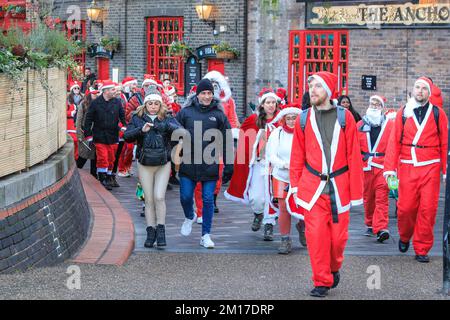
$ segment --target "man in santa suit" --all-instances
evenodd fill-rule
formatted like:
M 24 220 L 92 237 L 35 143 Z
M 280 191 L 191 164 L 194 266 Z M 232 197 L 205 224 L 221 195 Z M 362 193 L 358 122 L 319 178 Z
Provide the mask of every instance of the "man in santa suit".
M 310 294 L 315 297 L 325 297 L 328 293 L 329 289 L 337 286 L 340 279 L 339 271 L 342 265 L 344 257 L 344 251 L 348 237 L 349 211 L 352 206 L 363 204 L 363 177 L 362 162 L 357 133 L 356 124 L 351 113 L 342 107 L 333 105 L 331 99 L 335 99 L 338 79 L 336 75 L 328 72 L 318 72 L 307 79 L 312 107 L 302 112 L 295 125 L 290 164 L 290 186 L 286 203 L 292 196 L 298 206 L 303 208 L 306 231 L 307 248 L 309 252 L 313 275 L 314 288 Z
M 397 205 L 398 211 L 399 248 L 400 252 L 407 252 L 412 237 L 417 262 L 429 262 L 428 252 L 432 249 L 434 238 L 433 232 L 437 212 L 440 188 L 440 171 L 446 176 L 446 169 L 448 146 L 448 119 L 443 109 L 433 106 L 429 101 L 433 86 L 429 78 L 421 77 L 415 82 L 411 98 L 404 107 L 397 114 L 393 131 L 390 138 L 386 154 L 384 174 L 386 178 L 398 176 L 399 182 L 398 192 L 399 196 Z
M 358 133 L 361 151 L 364 167 L 364 201 L 365 223 L 367 227 L 366 236 L 377 235 L 377 241 L 382 243 L 391 236 L 388 229 L 389 217 L 389 189 L 383 176 L 384 160 L 389 139 L 394 123 L 392 119 L 390 121 L 385 115 L 385 106 L 386 98 L 378 95 L 370 96 L 369 106 L 364 117 L 357 124 Z

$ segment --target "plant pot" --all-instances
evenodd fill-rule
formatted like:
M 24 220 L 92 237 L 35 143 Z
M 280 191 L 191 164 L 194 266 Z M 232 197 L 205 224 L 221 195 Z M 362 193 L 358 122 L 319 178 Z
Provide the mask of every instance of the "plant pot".
M 26 19 L 26 13 L 12 13 L 11 12 L 10 17 L 13 19 Z
M 218 59 L 225 59 L 229 60 L 231 59 L 235 59 L 236 57 L 234 53 L 230 51 L 220 51 L 222 52 L 217 52 L 216 55 Z

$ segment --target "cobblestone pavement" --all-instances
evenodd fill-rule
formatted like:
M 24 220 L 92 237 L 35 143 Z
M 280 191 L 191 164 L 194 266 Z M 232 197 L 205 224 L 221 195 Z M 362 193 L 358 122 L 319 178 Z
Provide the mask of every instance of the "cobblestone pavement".
M 187 237 L 180 235 L 180 229 L 185 217 L 179 199 L 179 187 L 174 185 L 173 190 L 167 192 L 166 197 L 167 210 L 166 229 L 166 236 L 168 245 L 164 251 L 169 252 L 205 252 L 209 254 L 226 253 L 276 253 L 280 237 L 277 225 L 274 230 L 275 241 L 271 242 L 263 241 L 263 228 L 257 232 L 252 232 L 250 228 L 253 217 L 250 207 L 225 199 L 222 192 L 218 198 L 218 206 L 220 211 L 214 218 L 211 236 L 217 247 L 213 250 L 203 249 L 199 244 L 201 233 L 201 225 L 195 224 L 191 235 Z M 366 229 L 364 225 L 363 206 L 359 206 L 352 209 L 349 229 L 349 239 L 346 251 L 347 255 L 359 255 L 382 256 L 401 255 L 398 250 L 398 241 L 397 220 L 395 216 L 395 201 L 390 199 L 390 223 L 391 239 L 382 244 L 378 243 L 375 237 L 367 237 L 363 235 Z M 114 189 L 113 193 L 132 216 L 135 224 L 136 240 L 135 252 L 147 252 L 157 249 L 148 249 L 143 246 L 146 236 L 145 218 L 139 217 L 142 210 L 142 202 L 135 197 L 137 178 L 135 174 L 130 178 L 117 178 L 122 187 Z M 439 209 L 435 227 L 435 243 L 430 256 L 442 256 L 442 238 L 444 202 L 443 186 L 439 202 Z M 307 250 L 301 246 L 298 240 L 298 234 L 294 226 L 297 219 L 293 219 L 291 234 L 294 240 L 294 251 L 303 254 L 307 254 Z M 412 247 L 406 255 L 414 255 Z

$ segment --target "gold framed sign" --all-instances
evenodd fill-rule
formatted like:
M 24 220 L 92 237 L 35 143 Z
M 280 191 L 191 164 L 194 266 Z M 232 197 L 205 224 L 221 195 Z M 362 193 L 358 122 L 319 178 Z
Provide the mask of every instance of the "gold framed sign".
M 450 28 L 450 1 L 435 1 L 435 3 L 426 3 L 422 4 L 409 2 L 399 3 L 390 3 L 382 2 L 378 3 L 368 2 L 369 3 L 347 2 L 332 1 L 328 2 L 319 2 L 307 3 L 306 24 L 307 28 L 406 28 Z

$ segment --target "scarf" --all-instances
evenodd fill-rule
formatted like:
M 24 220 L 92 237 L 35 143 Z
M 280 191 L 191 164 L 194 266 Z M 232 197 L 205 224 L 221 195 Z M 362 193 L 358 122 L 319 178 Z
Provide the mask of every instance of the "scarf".
M 294 132 L 294 128 L 291 128 L 285 124 L 283 124 L 283 130 L 288 133 L 291 134 L 295 133 Z

